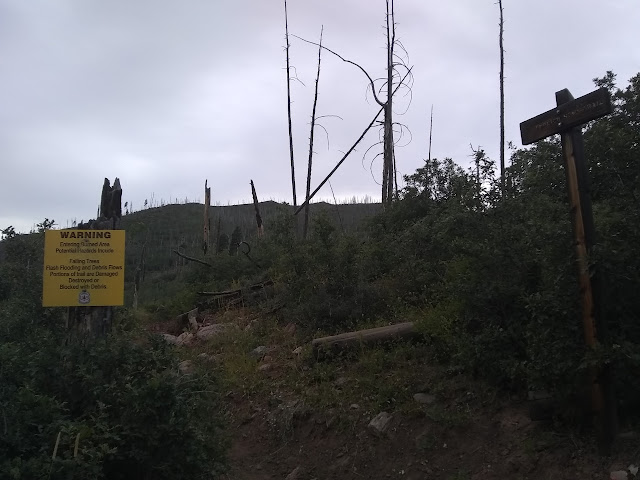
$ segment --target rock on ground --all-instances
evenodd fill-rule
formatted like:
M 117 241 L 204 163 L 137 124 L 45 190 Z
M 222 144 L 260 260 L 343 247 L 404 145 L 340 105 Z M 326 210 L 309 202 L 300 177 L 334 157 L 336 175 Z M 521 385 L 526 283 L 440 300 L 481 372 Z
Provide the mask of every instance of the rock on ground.
M 199 339 L 204 340 L 216 335 L 218 335 L 227 331 L 236 326 L 233 324 L 215 324 L 202 327 L 197 331 L 196 336 Z
M 413 395 L 414 400 L 420 404 L 429 405 L 433 404 L 435 401 L 435 396 L 430 394 L 422 393 L 417 393 Z
M 387 430 L 391 420 L 393 416 L 386 412 L 382 412 L 371 420 L 368 426 L 370 429 L 379 434 L 384 434 Z

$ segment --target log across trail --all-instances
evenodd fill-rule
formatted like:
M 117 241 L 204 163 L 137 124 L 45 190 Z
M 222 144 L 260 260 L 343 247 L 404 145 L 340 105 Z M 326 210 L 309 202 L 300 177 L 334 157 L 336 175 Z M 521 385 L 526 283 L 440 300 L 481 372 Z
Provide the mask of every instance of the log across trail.
M 357 331 L 349 332 L 333 336 L 319 338 L 312 340 L 312 347 L 314 352 L 317 353 L 321 350 L 339 349 L 339 350 L 348 348 L 363 343 L 372 343 L 378 341 L 386 341 L 396 339 L 404 339 L 418 335 L 412 322 L 405 322 L 397 324 Z

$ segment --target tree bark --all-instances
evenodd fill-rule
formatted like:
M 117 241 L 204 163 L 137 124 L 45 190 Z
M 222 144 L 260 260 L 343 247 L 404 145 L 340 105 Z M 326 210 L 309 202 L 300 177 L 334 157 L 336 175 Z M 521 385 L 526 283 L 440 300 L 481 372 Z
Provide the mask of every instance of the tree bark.
M 77 307 L 68 307 L 66 322 L 68 333 L 68 339 L 83 342 L 105 337 L 111 332 L 113 316 L 113 307 L 107 306 L 90 307 L 81 306 Z M 85 228 L 99 230 L 116 229 L 122 215 L 121 201 L 122 197 L 122 189 L 118 177 L 114 181 L 113 186 L 110 185 L 109 179 L 105 178 L 103 185 L 97 220 L 89 222 Z
M 306 239 L 308 234 L 309 213 L 310 205 L 309 199 L 311 187 L 311 180 L 312 168 L 313 152 L 314 132 L 316 116 L 316 111 L 318 96 L 318 91 L 321 61 L 321 60 L 323 28 L 322 26 L 320 37 L 318 53 L 318 60 L 317 73 L 315 87 L 314 101 L 312 110 L 309 146 L 309 150 L 308 167 L 306 189 L 306 197 L 305 201 L 306 203 L 303 230 L 303 238 Z
M 257 228 L 258 239 L 262 237 L 264 232 L 263 229 L 263 223 L 259 208 L 259 204 L 256 191 L 253 180 L 251 180 L 250 183 L 252 191 L 252 195 L 254 204 Z
M 207 180 L 205 180 L 205 193 L 204 208 L 203 231 L 204 235 L 203 242 L 203 247 L 202 245 L 204 255 L 206 255 L 208 251 L 210 243 L 210 225 L 209 210 L 210 204 L 211 188 L 207 186 Z
M 500 154 L 501 196 L 504 197 L 505 191 L 505 137 L 504 114 L 504 55 L 503 36 L 504 28 L 503 13 L 502 0 L 498 0 L 500 12 L 500 21 L 499 25 L 500 29 L 499 37 L 500 57 Z
M 393 0 L 386 0 L 386 6 L 387 10 L 386 19 L 387 45 L 387 99 L 385 104 L 384 115 L 383 167 L 382 204 L 390 203 L 393 198 L 393 189 L 395 173 L 393 126 L 393 74 L 394 66 L 393 62 L 395 39 L 394 7 Z
M 412 321 L 403 323 L 358 331 L 345 333 L 338 335 L 319 338 L 312 340 L 312 348 L 315 353 L 325 350 L 332 350 L 330 349 L 342 350 L 365 343 L 373 343 L 379 341 L 386 341 L 401 338 L 409 338 L 417 335 Z
M 293 144 L 292 126 L 291 107 L 290 69 L 290 63 L 289 50 L 290 46 L 289 41 L 287 4 L 286 0 L 284 0 L 285 16 L 285 30 L 286 52 L 286 64 L 287 86 L 287 99 L 288 121 L 289 147 L 290 152 L 291 174 L 293 201 L 293 207 L 297 206 L 295 175 L 294 153 Z

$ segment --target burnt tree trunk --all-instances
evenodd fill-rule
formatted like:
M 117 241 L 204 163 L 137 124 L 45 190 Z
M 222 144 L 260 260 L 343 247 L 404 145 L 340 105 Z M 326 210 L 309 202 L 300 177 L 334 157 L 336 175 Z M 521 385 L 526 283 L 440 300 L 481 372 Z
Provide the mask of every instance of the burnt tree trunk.
M 395 31 L 394 14 L 394 7 L 393 0 L 387 0 L 386 30 L 387 32 L 387 77 L 386 81 L 387 93 L 387 98 L 384 108 L 384 127 L 383 150 L 383 169 L 382 204 L 390 203 L 394 195 L 395 167 L 394 150 L 393 121 L 393 82 L 394 60 Z
M 287 100 L 288 122 L 289 146 L 290 153 L 291 173 L 293 200 L 293 206 L 296 207 L 297 205 L 295 173 L 292 127 L 291 109 L 290 66 L 290 61 L 289 50 L 290 46 L 289 41 L 287 4 L 286 0 L 284 0 L 285 16 L 285 31 L 286 53 L 286 64 L 287 86 Z
M 68 308 L 66 322 L 69 340 L 84 342 L 99 338 L 105 337 L 111 332 L 113 317 L 113 307 L 109 306 L 80 306 Z M 116 229 L 121 218 L 122 214 L 121 202 L 122 196 L 122 189 L 118 177 L 114 181 L 112 187 L 109 180 L 105 178 L 102 191 L 98 218 L 83 226 L 88 229 L 103 230 Z
M 309 199 L 311 188 L 312 161 L 313 157 L 314 132 L 316 117 L 316 111 L 318 96 L 318 89 L 321 63 L 322 39 L 323 28 L 321 28 L 321 32 L 318 53 L 318 63 L 315 87 L 315 92 L 311 118 L 311 123 L 309 147 L 309 151 L 308 168 L 306 188 L 306 202 L 303 229 L 303 238 L 306 239 L 308 234 L 309 213 L 310 205 Z
M 505 191 L 505 136 L 504 113 L 504 53 L 503 38 L 504 26 L 503 15 L 502 0 L 498 0 L 498 3 L 500 11 L 499 36 L 500 58 L 500 172 L 501 178 L 500 182 L 501 190 L 501 196 L 504 197 Z
M 250 183 L 251 187 L 256 219 L 257 229 L 258 238 L 262 238 L 264 232 L 263 227 L 263 223 L 259 208 L 259 204 L 256 191 L 253 180 L 251 180 Z
M 209 213 L 211 192 L 211 188 L 207 186 L 207 180 L 205 180 L 205 194 L 204 207 L 203 230 L 203 243 L 202 247 L 204 255 L 206 256 L 210 245 L 210 220 Z

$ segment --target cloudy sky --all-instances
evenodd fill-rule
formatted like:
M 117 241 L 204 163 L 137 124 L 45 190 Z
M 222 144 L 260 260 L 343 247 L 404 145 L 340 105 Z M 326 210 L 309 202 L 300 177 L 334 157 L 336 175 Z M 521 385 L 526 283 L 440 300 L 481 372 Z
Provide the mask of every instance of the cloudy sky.
M 48 216 L 61 225 L 95 216 L 104 177 L 121 179 L 125 200 L 138 209 L 147 200 L 202 200 L 204 179 L 212 188 L 212 203 L 236 203 L 250 200 L 249 180 L 254 179 L 260 198 L 292 202 L 287 132 L 283 2 L 273 0 L 0 0 L 0 229 L 11 225 L 24 232 Z M 414 79 L 411 105 L 397 101 L 398 118 L 412 131 L 411 143 L 396 151 L 399 172 L 412 173 L 427 155 L 430 108 L 434 108 L 432 156 L 449 157 L 466 166 L 472 146 L 481 146 L 496 160 L 499 147 L 499 91 L 498 8 L 494 0 L 396 0 L 397 34 L 409 53 Z M 506 137 L 520 147 L 518 123 L 554 106 L 554 92 L 568 87 L 576 97 L 593 90 L 593 78 L 613 69 L 621 87 L 640 70 L 640 3 L 636 0 L 504 0 L 506 64 Z M 365 67 L 374 78 L 385 74 L 384 0 L 288 0 L 290 32 L 315 41 L 324 25 L 324 44 Z M 324 177 L 379 110 L 366 94 L 367 80 L 360 71 L 325 52 L 323 59 L 317 115 L 338 115 L 321 121 L 330 136 L 317 129 L 313 187 Z M 298 198 L 304 196 L 309 130 L 317 56 L 316 47 L 291 38 L 291 60 L 302 83 L 293 82 L 292 91 Z M 381 165 L 373 150 L 363 159 L 364 151 L 379 138 L 374 130 L 331 181 L 337 198 L 380 196 Z M 328 185 L 318 195 L 332 198 Z

